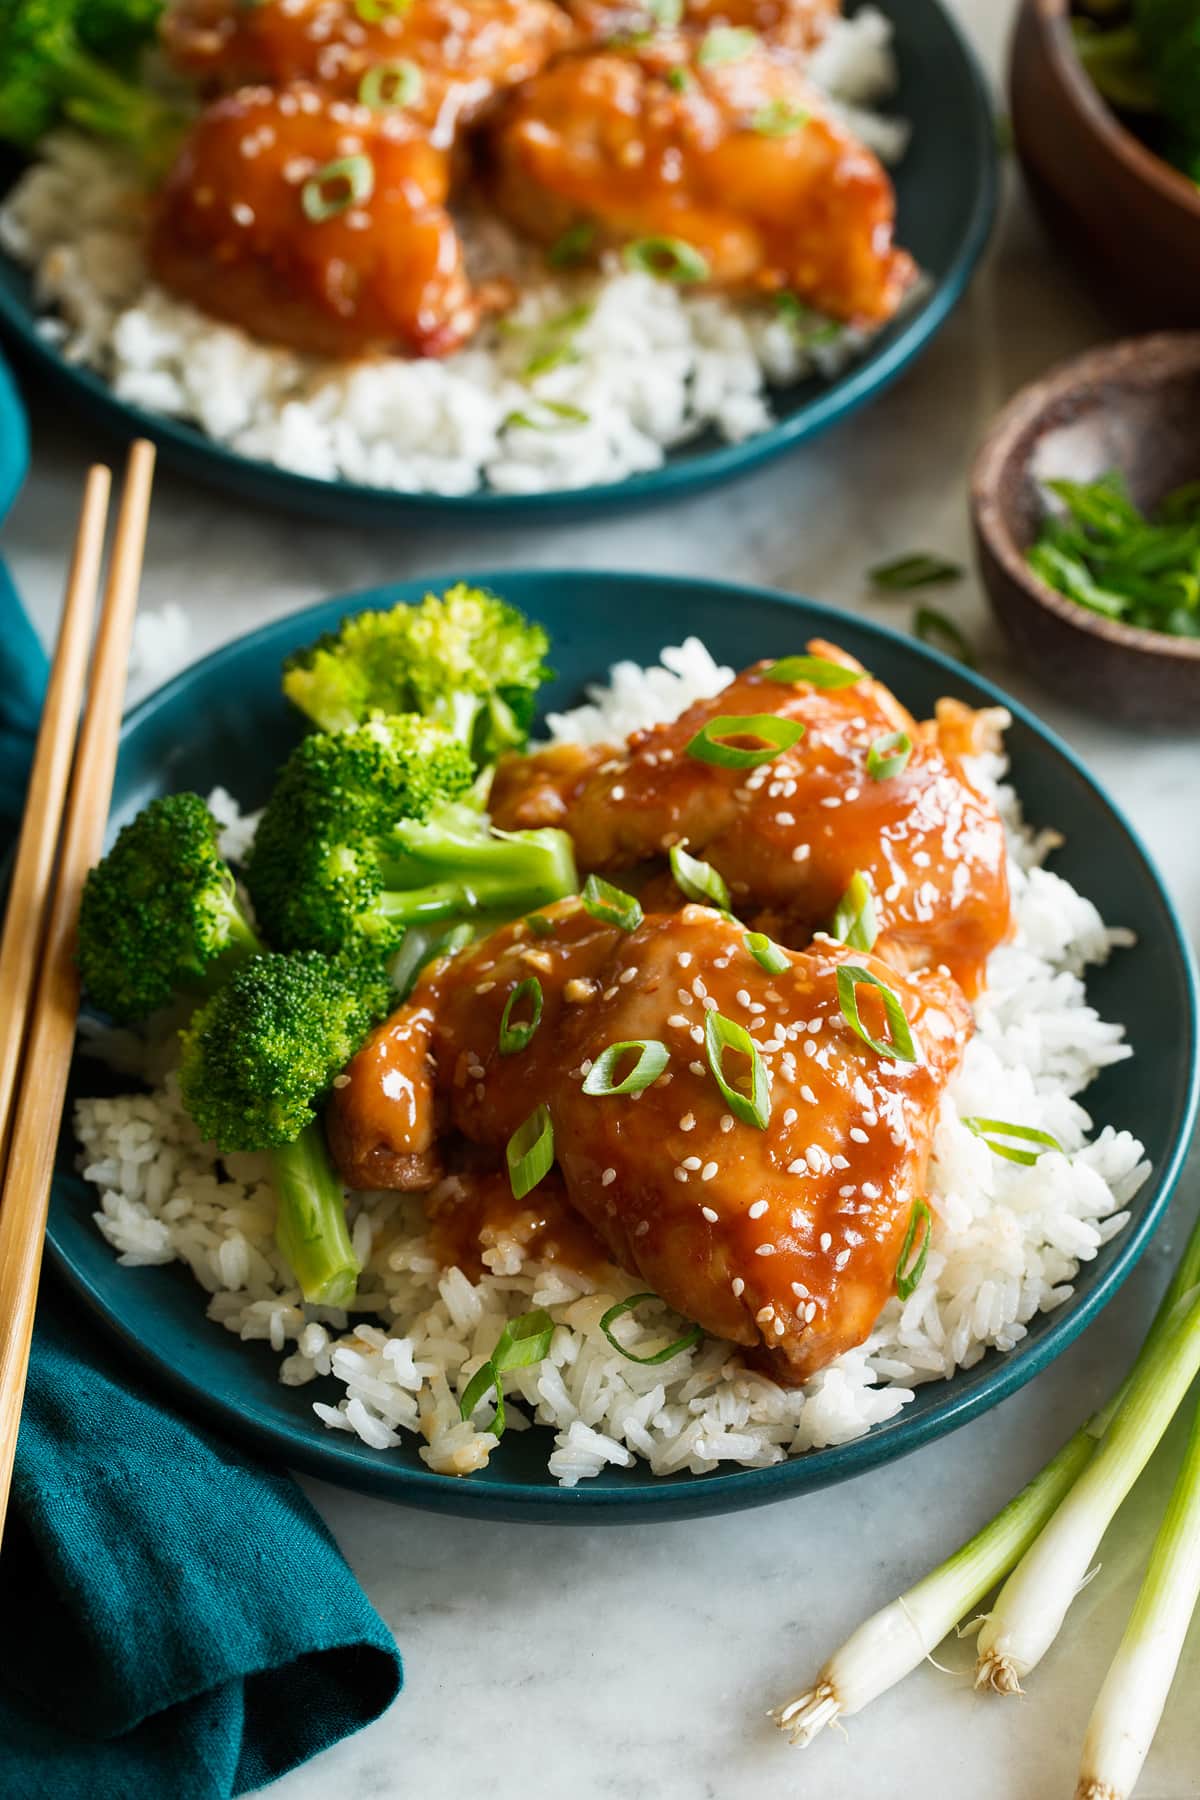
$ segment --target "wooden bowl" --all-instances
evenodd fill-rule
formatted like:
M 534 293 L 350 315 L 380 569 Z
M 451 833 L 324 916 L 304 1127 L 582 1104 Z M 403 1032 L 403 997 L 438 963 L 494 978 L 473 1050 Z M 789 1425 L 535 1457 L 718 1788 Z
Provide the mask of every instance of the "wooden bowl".
M 1013 138 L 1032 192 L 1053 235 L 1138 324 L 1155 327 L 1200 325 L 1200 188 L 1147 148 L 1121 124 L 1081 66 L 1071 37 L 1069 0 L 1022 0 L 1012 41 L 1009 80 Z
M 1155 334 L 1092 350 L 1021 390 L 999 415 L 977 455 L 971 477 L 970 499 L 977 554 L 992 607 L 1004 632 L 1037 677 L 1069 699 L 1119 721 L 1161 731 L 1200 728 L 1200 641 L 1128 626 L 1091 612 L 1045 584 L 1030 568 L 1024 555 L 1036 537 L 1043 508 L 1039 483 L 1050 478 L 1089 480 L 1118 467 L 1139 506 L 1151 507 L 1173 488 L 1200 478 L 1200 332 Z

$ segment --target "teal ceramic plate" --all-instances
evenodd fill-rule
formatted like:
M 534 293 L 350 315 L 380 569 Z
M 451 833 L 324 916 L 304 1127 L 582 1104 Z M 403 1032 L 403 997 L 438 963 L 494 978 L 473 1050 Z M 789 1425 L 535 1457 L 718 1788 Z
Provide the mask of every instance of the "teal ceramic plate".
M 620 574 L 500 571 L 467 577 L 488 584 L 548 627 L 558 677 L 543 696 L 548 709 L 570 705 L 618 656 L 653 662 L 662 647 L 694 632 L 730 664 L 796 652 L 812 634 L 835 638 L 924 716 L 946 692 L 975 705 L 1007 704 L 1015 717 L 1009 740 L 1014 777 L 1032 820 L 1066 833 L 1053 865 L 1095 901 L 1107 920 L 1132 927 L 1139 941 L 1090 977 L 1089 989 L 1103 1016 L 1124 1023 L 1136 1056 L 1102 1075 L 1086 1097 L 1094 1117 L 1133 1130 L 1147 1146 L 1155 1171 L 1137 1198 L 1131 1224 L 1080 1272 L 1071 1302 L 1034 1322 L 1020 1348 L 1005 1357 L 992 1353 L 950 1382 L 927 1385 L 898 1417 L 849 1445 L 811 1453 L 768 1469 L 656 1478 L 643 1470 L 610 1470 L 570 1491 L 558 1488 L 545 1470 L 551 1435 L 542 1429 L 508 1437 L 486 1470 L 461 1481 L 427 1471 L 413 1442 L 383 1453 L 317 1423 L 312 1400 L 338 1398 L 331 1383 L 291 1390 L 278 1384 L 276 1357 L 260 1345 L 246 1345 L 204 1318 L 205 1294 L 181 1268 L 122 1268 L 90 1222 L 95 1198 L 73 1172 L 74 1146 L 64 1133 L 49 1233 L 52 1255 L 71 1281 L 155 1377 L 175 1387 L 182 1401 L 263 1450 L 324 1478 L 410 1504 L 485 1516 L 595 1522 L 701 1515 L 763 1503 L 835 1482 L 914 1450 L 1000 1401 L 1054 1359 L 1111 1297 L 1140 1255 L 1168 1203 L 1185 1150 L 1196 1104 L 1197 993 L 1191 954 L 1161 883 L 1131 830 L 1072 755 L 1027 712 L 990 686 L 912 640 L 801 599 L 696 580 Z M 418 599 L 431 584 L 422 580 L 334 600 L 258 631 L 204 660 L 140 705 L 125 723 L 114 800 L 114 826 L 164 790 L 225 785 L 249 807 L 265 801 L 273 771 L 300 732 L 278 690 L 282 658 L 360 608 Z M 78 1091 L 96 1091 L 96 1066 L 77 1070 Z
M 893 24 L 901 78 L 894 110 L 915 124 L 910 148 L 894 174 L 898 204 L 898 238 L 929 277 L 930 289 L 919 307 L 877 337 L 869 353 L 834 382 L 807 381 L 777 395 L 777 422 L 770 430 L 741 444 L 722 444 L 709 437 L 672 453 L 663 468 L 610 485 L 517 497 L 486 491 L 466 496 L 405 495 L 290 473 L 221 448 L 195 429 L 120 402 L 97 375 L 69 364 L 37 330 L 28 275 L 0 255 L 0 325 L 98 424 L 124 437 L 140 434 L 154 438 L 165 457 L 187 473 L 245 498 L 350 522 L 385 524 L 415 510 L 429 515 L 516 518 L 657 501 L 748 471 L 842 419 L 891 382 L 925 348 L 961 297 L 987 238 L 995 208 L 996 162 L 993 121 L 985 81 L 971 50 L 939 0 L 878 0 Z
M 29 452 L 29 439 L 26 419 L 12 376 L 0 357 L 0 523 L 6 517 L 24 480 L 28 468 Z

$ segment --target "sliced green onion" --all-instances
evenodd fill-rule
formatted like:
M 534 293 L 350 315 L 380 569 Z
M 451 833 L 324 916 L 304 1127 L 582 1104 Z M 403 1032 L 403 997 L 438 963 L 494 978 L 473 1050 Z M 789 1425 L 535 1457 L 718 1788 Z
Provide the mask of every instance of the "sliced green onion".
M 906 1233 L 896 1267 L 895 1284 L 897 1296 L 905 1302 L 917 1288 L 925 1272 L 932 1234 L 932 1216 L 928 1205 L 922 1198 L 913 1202 Z M 924 1229 L 920 1248 L 915 1260 L 910 1263 L 917 1235 L 923 1225 Z
M 644 0 L 644 9 L 660 28 L 670 28 L 679 24 L 683 13 L 683 0 Z
M 407 58 L 374 65 L 363 74 L 358 91 L 358 102 L 373 111 L 385 111 L 414 104 L 422 95 L 424 88 L 424 76 L 419 66 Z
M 598 229 L 594 222 L 580 221 L 563 232 L 547 252 L 547 260 L 551 267 L 562 268 L 574 266 L 586 259 L 595 241 Z
M 724 715 L 711 719 L 695 734 L 686 747 L 686 753 L 697 761 L 731 769 L 750 768 L 770 761 L 795 744 L 804 735 L 805 727 L 801 721 L 786 719 L 774 714 L 744 716 Z M 763 739 L 759 747 L 741 746 L 727 742 L 731 738 Z
M 650 236 L 629 242 L 623 252 L 623 259 L 628 269 L 681 285 L 703 282 L 708 278 L 710 271 L 708 260 L 701 252 L 683 240 L 667 236 Z
M 528 380 L 564 365 L 579 360 L 580 353 L 574 341 L 574 333 L 589 321 L 595 310 L 592 304 L 584 302 L 571 307 L 556 317 L 545 321 L 534 330 L 530 345 L 530 354 L 521 372 L 523 380 Z
M 698 64 L 703 67 L 715 67 L 742 60 L 752 52 L 759 41 L 756 33 L 751 29 L 742 27 L 716 26 L 709 30 L 701 42 L 697 55 Z
M 562 430 L 588 423 L 590 416 L 588 412 L 570 403 L 539 399 L 540 414 L 519 410 L 506 415 L 501 424 L 501 430 L 517 428 L 542 432 L 550 432 Z
M 903 772 L 911 757 L 913 746 L 911 738 L 906 732 L 898 731 L 876 737 L 869 747 L 866 765 L 868 775 L 874 780 L 887 780 Z
M 828 932 L 832 938 L 853 948 L 868 952 L 872 951 L 879 934 L 879 930 L 870 878 L 863 871 L 855 871 L 834 913 Z
M 701 1327 L 693 1326 L 682 1336 L 653 1355 L 641 1356 L 629 1351 L 618 1340 L 610 1327 L 615 1321 L 645 1302 L 658 1300 L 658 1296 L 649 1292 L 633 1296 L 610 1307 L 601 1318 L 600 1325 L 611 1345 L 626 1359 L 639 1364 L 650 1366 L 663 1364 L 700 1341 L 703 1335 Z
M 449 928 L 439 927 L 410 926 L 405 932 L 399 951 L 390 964 L 389 978 L 399 1000 L 407 999 L 424 969 L 436 960 L 455 955 L 473 941 L 476 928 L 464 921 Z
M 682 66 L 674 66 L 668 72 L 666 78 L 668 84 L 676 93 L 686 93 L 694 86 L 693 78 L 688 70 Z
M 866 671 L 849 668 L 839 662 L 813 655 L 795 655 L 778 660 L 763 671 L 765 679 L 785 685 L 804 682 L 823 690 L 835 690 L 854 685 L 866 678 Z
M 757 133 L 775 138 L 780 138 L 794 135 L 808 123 L 811 115 L 805 108 L 783 99 L 775 99 L 757 110 L 752 117 L 752 129 Z
M 586 879 L 580 898 L 585 910 L 593 917 L 605 923 L 612 924 L 627 932 L 635 931 L 643 920 L 643 910 L 637 898 L 593 873 Z
M 786 951 L 763 932 L 749 932 L 744 938 L 744 945 L 755 960 L 766 972 L 773 975 L 783 973 L 792 966 Z
M 301 187 L 301 207 L 310 222 L 319 223 L 338 215 L 355 205 L 369 200 L 374 190 L 374 166 L 369 156 L 361 153 L 331 161 L 313 173 Z
M 542 1103 L 513 1133 L 506 1146 L 506 1159 L 513 1197 L 519 1199 L 534 1189 L 551 1169 L 554 1159 L 554 1137 L 552 1121 L 547 1107 Z
M 582 1092 L 591 1096 L 610 1096 L 640 1093 L 651 1085 L 666 1069 L 671 1057 L 667 1046 L 657 1039 L 623 1041 L 608 1046 L 594 1062 L 582 1084 Z M 638 1058 L 633 1068 L 619 1082 L 613 1079 L 620 1064 L 631 1052 L 638 1052 Z
M 360 19 L 368 23 L 377 23 L 388 17 L 399 17 L 405 15 L 410 9 L 413 0 L 355 0 L 355 11 Z
M 745 1123 L 765 1130 L 771 1114 L 771 1099 L 765 1066 L 753 1039 L 743 1027 L 713 1009 L 706 1014 L 705 1029 L 706 1055 L 710 1070 L 731 1112 Z M 732 1051 L 748 1058 L 750 1067 L 749 1094 L 743 1086 L 733 1087 L 723 1072 L 723 1058 L 726 1051 Z
M 538 1309 L 507 1322 L 491 1356 L 472 1377 L 460 1400 L 460 1416 L 468 1421 L 477 1407 L 491 1390 L 495 1389 L 496 1403 L 492 1421 L 481 1428 L 499 1438 L 504 1434 L 506 1419 L 501 1377 L 508 1370 L 530 1366 L 543 1361 L 549 1351 L 555 1323 L 544 1309 Z
M 669 861 L 673 879 L 687 898 L 701 905 L 710 905 L 721 911 L 730 911 L 731 899 L 728 887 L 720 873 L 709 863 L 692 857 L 682 846 L 676 845 L 670 848 Z
M 904 1010 L 896 993 L 878 977 L 861 965 L 843 964 L 837 968 L 836 985 L 842 1015 L 861 1040 L 882 1057 L 903 1062 L 918 1062 L 918 1054 Z M 860 1016 L 857 995 L 858 985 L 870 985 L 881 994 L 887 1022 L 892 1035 L 890 1041 L 875 1039 L 866 1028 Z
M 543 1011 L 543 992 L 541 984 L 535 975 L 523 980 L 510 992 L 501 1017 L 498 1039 L 498 1050 L 501 1055 L 509 1055 L 523 1051 L 531 1041 L 541 1022 Z M 527 1002 L 531 1008 L 528 1020 L 512 1023 L 512 1013 Z
M 526 916 L 525 922 L 533 934 L 538 937 L 547 937 L 555 934 L 556 928 L 554 921 L 539 912 L 535 912 Z
M 829 319 L 807 306 L 792 292 L 785 290 L 774 295 L 775 310 L 788 326 L 800 347 L 814 348 L 836 341 L 845 329 L 838 321 Z
M 875 587 L 896 591 L 905 591 L 924 586 L 941 584 L 959 580 L 965 572 L 961 565 L 931 553 L 913 552 L 875 566 L 868 571 L 868 578 Z
M 1047 1150 L 1061 1151 L 1062 1147 L 1054 1137 L 1040 1130 L 1003 1121 L 975 1116 L 963 1118 L 962 1122 L 971 1132 L 982 1140 L 995 1155 L 1011 1162 L 1027 1166 L 1034 1165 Z M 1036 1145 L 1037 1149 L 1027 1150 L 999 1141 L 1006 1138 Z
M 954 657 L 970 669 L 976 667 L 976 660 L 969 641 L 955 622 L 936 609 L 918 608 L 914 616 L 913 630 L 917 638 Z

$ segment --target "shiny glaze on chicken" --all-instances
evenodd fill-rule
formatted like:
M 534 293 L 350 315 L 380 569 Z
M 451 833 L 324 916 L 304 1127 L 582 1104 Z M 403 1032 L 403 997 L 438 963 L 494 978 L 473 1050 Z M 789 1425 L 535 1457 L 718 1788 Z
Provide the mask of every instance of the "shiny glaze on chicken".
M 865 674 L 854 685 L 833 689 L 771 679 L 769 663 L 758 663 L 714 698 L 694 704 L 675 722 L 635 734 L 624 747 L 563 745 L 501 761 L 489 803 L 495 823 L 507 829 L 555 824 L 571 832 L 581 871 L 619 873 L 682 844 L 723 874 L 739 914 L 790 943 L 802 943 L 825 926 L 857 870 L 870 876 L 880 930 L 875 953 L 900 967 L 946 965 L 969 994 L 978 991 L 987 956 L 1009 933 L 1011 917 L 1003 826 L 992 803 L 972 786 L 953 747 L 943 748 L 937 725 L 921 727 L 888 689 Z M 803 722 L 804 734 L 794 746 L 751 768 L 727 769 L 689 756 L 688 743 L 714 717 L 768 714 Z M 905 732 L 914 746 L 904 771 L 881 781 L 867 773 L 868 752 L 876 738 Z M 809 652 L 856 670 L 862 667 L 834 646 L 816 640 Z M 961 744 L 966 726 L 955 713 L 952 743 Z
M 208 107 L 192 130 L 156 201 L 150 244 L 151 269 L 162 284 L 207 312 L 263 338 L 314 355 L 347 356 L 374 350 L 441 356 L 468 340 L 478 325 L 482 305 L 468 284 L 457 234 L 445 205 L 450 185 L 449 159 L 398 112 L 381 116 L 302 84 L 281 90 L 249 87 Z M 346 159 L 366 173 L 366 193 L 351 198 Z M 328 204 L 328 216 L 312 217 L 305 204 L 314 182 L 321 188 L 316 211 Z
M 229 89 L 260 82 L 278 86 L 309 80 L 342 97 L 357 98 L 363 78 L 370 70 L 408 62 L 420 72 L 419 88 L 406 103 L 406 112 L 433 130 L 438 141 L 448 145 L 457 125 L 473 117 L 497 90 L 529 78 L 574 36 L 570 22 L 553 0 L 375 0 L 277 0 L 248 5 L 245 0 L 174 0 L 164 15 L 160 32 L 168 55 L 179 68 L 211 87 Z
M 683 34 L 661 34 L 648 42 L 565 56 L 504 98 L 490 132 L 489 184 L 499 210 L 521 233 L 551 246 L 569 231 L 590 231 L 593 254 L 645 239 L 682 242 L 703 259 L 690 279 L 727 291 L 769 293 L 787 290 L 824 314 L 865 324 L 890 317 L 914 277 L 914 264 L 893 246 L 894 192 L 880 161 L 838 121 L 796 66 L 756 43 L 729 60 L 706 62 L 704 50 Z
M 597 920 L 575 899 L 544 909 L 554 933 L 537 937 L 525 920 L 503 927 L 469 951 L 432 966 L 404 1007 L 351 1063 L 331 1102 L 331 1142 L 349 1178 L 375 1150 L 403 1159 L 448 1127 L 498 1153 L 539 1103 L 548 1107 L 565 1195 L 619 1264 L 704 1329 L 752 1350 L 779 1381 L 799 1382 L 866 1337 L 894 1288 L 898 1258 L 925 1180 L 936 1106 L 972 1029 L 962 992 L 944 975 L 905 977 L 868 955 L 825 942 L 789 955 L 787 969 L 771 975 L 749 954 L 741 924 L 705 906 L 647 917 L 631 933 Z M 705 1056 L 705 1020 L 712 1009 L 750 1032 L 770 1084 L 770 1110 L 765 1129 L 734 1116 Z M 915 1039 L 917 1061 L 882 1056 L 850 1029 L 838 999 L 837 970 L 856 964 L 886 983 L 899 1000 Z M 586 1094 L 583 1077 L 609 1045 L 652 1038 L 670 1052 L 666 1070 L 639 1095 Z M 500 1053 L 501 1016 L 517 984 L 532 977 L 542 986 L 543 1019 L 525 1049 Z M 864 1027 L 879 1040 L 887 1032 L 879 990 L 861 985 L 857 994 Z M 401 1104 L 389 1086 L 388 1043 L 402 1043 Z M 726 1052 L 725 1081 L 743 1081 L 748 1059 Z

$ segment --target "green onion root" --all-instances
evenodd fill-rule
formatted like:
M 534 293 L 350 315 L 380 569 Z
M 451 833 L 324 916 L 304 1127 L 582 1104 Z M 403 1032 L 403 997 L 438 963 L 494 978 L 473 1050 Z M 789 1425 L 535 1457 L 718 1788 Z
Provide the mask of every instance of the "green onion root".
M 1097 1700 L 1085 1740 L 1076 1800 L 1125 1800 L 1132 1793 L 1158 1726 L 1200 1592 L 1200 1412 L 1196 1414 L 1186 1454 L 1152 1553 L 1148 1570 L 1123 1638 Z
M 773 1711 L 770 1715 L 795 1745 L 805 1746 L 827 1725 L 855 1713 L 913 1671 L 1011 1569 L 1045 1525 L 1093 1455 L 1097 1439 L 1085 1426 L 1061 1449 L 1049 1464 L 989 1523 L 939 1567 L 857 1629 L 824 1666 L 811 1688 Z

